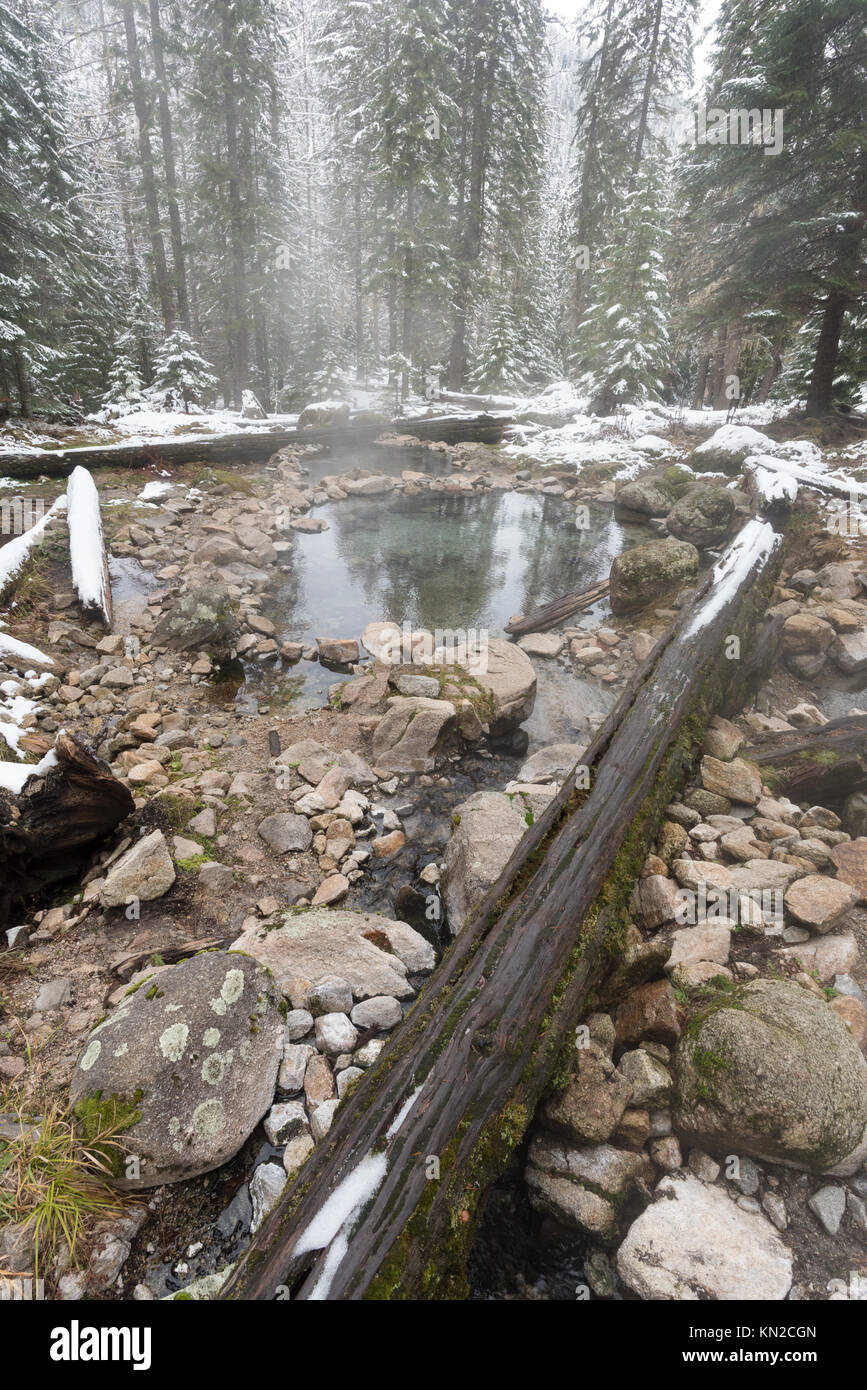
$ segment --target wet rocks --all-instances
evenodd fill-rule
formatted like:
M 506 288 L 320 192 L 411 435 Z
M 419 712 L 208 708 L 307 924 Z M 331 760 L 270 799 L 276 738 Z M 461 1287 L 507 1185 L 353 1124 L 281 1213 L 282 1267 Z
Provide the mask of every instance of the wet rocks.
M 540 1134 L 531 1142 L 525 1176 L 531 1203 L 537 1210 L 593 1236 L 609 1238 L 616 1232 L 617 1208 L 633 1180 L 649 1174 L 651 1166 L 644 1155 L 603 1144 L 577 1148 Z
M 146 980 L 91 1032 L 78 1061 L 70 1089 L 70 1102 L 85 1133 L 99 1122 L 114 1118 L 121 1124 L 125 1147 L 138 1158 L 138 1167 L 120 1168 L 120 1185 L 137 1189 L 182 1180 L 213 1169 L 233 1157 L 271 1104 L 283 1047 L 283 1025 L 277 993 L 268 972 L 248 957 L 214 950 L 188 959 L 177 966 L 161 970 L 150 986 Z
M 320 660 L 337 665 L 346 665 L 358 662 L 360 653 L 358 641 L 351 639 L 341 639 L 317 637 L 316 641 Z
M 527 828 L 527 822 L 522 809 L 503 793 L 479 791 L 455 808 L 452 820 L 452 834 L 445 851 L 443 873 L 443 894 L 451 930 L 455 935 L 462 929 L 472 911 L 499 876 Z
M 640 609 L 673 590 L 691 582 L 697 576 L 699 559 L 697 549 L 689 542 L 673 539 L 651 541 L 628 550 L 615 558 L 610 570 L 610 602 L 613 613 L 629 613 Z
M 867 1064 L 845 1026 L 823 1000 L 792 982 L 759 978 L 718 999 L 716 1005 L 697 1018 L 677 1048 L 675 1066 L 677 1093 L 675 1120 L 678 1132 L 704 1148 L 742 1151 L 759 1158 L 777 1159 L 816 1172 L 841 1171 L 862 1143 L 867 1125 Z
M 583 756 L 586 748 L 574 743 L 558 743 L 544 747 L 532 755 L 520 768 L 517 779 L 520 783 L 531 784 L 552 782 L 560 785 Z
M 760 1212 L 744 1212 L 720 1189 L 706 1185 L 688 1173 L 665 1175 L 656 1188 L 657 1198 L 633 1224 L 617 1253 L 617 1270 L 624 1283 L 644 1300 L 784 1300 L 792 1283 L 792 1257 L 771 1224 Z
M 470 653 L 467 662 L 468 674 L 481 690 L 484 699 L 479 714 L 494 734 L 504 732 L 527 720 L 534 709 L 537 684 L 535 670 L 527 654 L 518 646 L 503 639 L 490 638 L 482 653 Z

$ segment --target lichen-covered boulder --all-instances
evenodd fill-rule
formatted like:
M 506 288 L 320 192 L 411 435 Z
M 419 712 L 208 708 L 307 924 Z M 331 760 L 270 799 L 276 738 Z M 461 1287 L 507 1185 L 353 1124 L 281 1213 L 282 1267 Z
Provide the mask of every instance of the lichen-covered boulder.
M 817 1172 L 854 1173 L 867 1153 L 867 1063 L 844 1024 L 824 1001 L 792 982 L 760 978 L 712 1000 L 689 1023 L 675 1053 L 675 1128 L 688 1142 L 713 1152 L 743 1153 Z
M 143 1188 L 187 1179 L 220 1166 L 236 1154 L 271 1104 L 283 1050 L 284 1026 L 280 995 L 269 972 L 253 959 L 238 953 L 212 950 L 159 971 L 128 994 L 106 1020 L 91 1032 L 78 1060 L 70 1088 L 70 1102 L 81 1129 L 90 1138 L 107 1124 L 116 1123 L 126 1155 L 117 1155 L 116 1178 L 122 1188 Z
M 684 493 L 667 515 L 666 524 L 669 534 L 681 540 L 690 542 L 699 549 L 723 545 L 731 533 L 735 520 L 735 504 L 731 494 L 727 489 L 706 484 L 699 484 Z
M 153 630 L 152 643 L 154 647 L 165 646 L 177 651 L 205 650 L 219 657 L 227 654 L 232 650 L 238 627 L 238 605 L 223 585 L 213 585 L 206 591 L 196 589 L 181 596 L 160 618 Z
M 651 541 L 627 550 L 615 558 L 610 570 L 610 602 L 614 613 L 628 613 L 642 608 L 664 595 L 692 582 L 697 577 L 699 561 L 698 551 L 690 542 L 674 539 Z

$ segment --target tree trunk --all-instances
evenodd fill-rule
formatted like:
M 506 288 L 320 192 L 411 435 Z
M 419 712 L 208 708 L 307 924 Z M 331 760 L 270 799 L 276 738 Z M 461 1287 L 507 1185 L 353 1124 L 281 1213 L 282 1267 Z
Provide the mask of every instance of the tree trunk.
M 228 6 L 224 8 L 222 24 L 222 41 L 225 60 L 223 67 L 223 109 L 227 156 L 231 261 L 229 337 L 233 405 L 240 408 L 242 392 L 246 384 L 249 360 L 249 334 L 245 256 L 244 213 L 241 190 L 241 178 L 238 163 L 238 115 L 234 65 L 232 57 L 236 37 L 232 12 Z
M 839 350 L 839 345 L 848 299 L 842 291 L 832 290 L 826 298 L 819 338 L 817 345 L 807 397 L 806 406 L 807 415 L 819 415 L 831 413 L 833 406 L 833 382 Z
M 774 794 L 782 794 L 795 801 L 830 807 L 842 805 L 848 795 L 867 788 L 867 716 L 857 715 L 835 719 L 822 726 L 806 729 L 796 734 L 785 732 L 768 736 L 741 755 L 761 767 Z
M 673 631 L 656 646 L 585 754 L 591 789 L 573 772 L 538 822 L 530 828 L 501 876 L 444 957 L 412 1009 L 331 1129 L 255 1236 L 220 1295 L 221 1299 L 457 1299 L 466 1295 L 465 1262 L 489 1186 L 503 1170 L 556 1070 L 569 1067 L 576 1024 L 588 1006 L 593 990 L 621 949 L 632 887 L 663 816 L 700 748 L 707 722 L 715 712 L 745 698 L 750 662 L 725 660 L 724 637 L 737 633 L 744 651 L 765 646 L 755 631 L 779 567 L 780 551 L 770 527 L 752 521 L 746 526 Z
M 640 168 L 644 143 L 647 133 L 650 101 L 656 76 L 660 28 L 663 4 L 663 0 L 656 0 L 653 29 L 640 111 L 637 134 L 630 179 L 630 191 L 634 190 Z
M 78 739 L 61 732 L 56 741 L 57 765 L 41 777 L 31 779 L 16 798 L 0 789 L 0 928 L 6 927 L 13 905 L 30 894 L 78 873 L 94 842 L 112 830 L 135 809 L 131 792 L 113 776 L 107 764 L 91 754 Z M 12 816 L 13 807 L 19 811 L 18 819 Z
M 177 183 L 173 134 L 164 59 L 164 39 L 160 16 L 160 0 L 149 0 L 149 7 L 153 63 L 158 95 L 158 105 L 173 263 L 175 293 L 181 327 L 189 334 L 191 328 L 182 227 L 177 195 Z
M 32 448 L 2 454 L 3 473 L 11 477 L 66 476 L 79 464 L 88 469 L 104 467 L 150 467 L 168 464 L 243 462 L 267 456 L 288 445 L 299 443 L 320 444 L 338 451 L 342 448 L 351 449 L 362 443 L 374 443 L 384 429 L 406 434 L 408 422 L 397 417 L 386 426 L 362 421 L 344 426 L 280 430 L 251 428 L 244 432 L 195 440 L 177 438 L 147 443 L 114 444 L 71 449 L 47 450 Z M 483 414 L 475 417 L 442 415 L 411 420 L 409 425 L 415 437 L 455 444 L 461 442 L 500 443 L 512 419 L 505 415 L 492 416 Z M 340 460 L 337 454 L 334 466 L 339 466 Z
M 139 154 L 146 214 L 151 250 L 154 280 L 166 332 L 170 333 L 175 325 L 174 307 L 162 235 L 150 135 L 150 115 L 141 68 L 133 0 L 122 0 L 122 10 L 134 108 L 138 129 Z

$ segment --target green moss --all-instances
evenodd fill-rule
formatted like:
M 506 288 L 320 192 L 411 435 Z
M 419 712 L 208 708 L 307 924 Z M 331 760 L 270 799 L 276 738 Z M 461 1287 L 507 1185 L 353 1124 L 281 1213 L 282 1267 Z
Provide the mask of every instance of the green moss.
M 106 1136 L 119 1134 L 131 1128 L 142 1119 L 140 1105 L 144 1093 L 139 1089 L 131 1095 L 113 1094 L 105 1096 L 101 1090 L 92 1096 L 79 1100 L 73 1107 L 73 1114 L 84 1137 L 100 1153 L 115 1178 L 121 1175 L 123 1164 L 123 1153 L 112 1144 L 99 1142 Z

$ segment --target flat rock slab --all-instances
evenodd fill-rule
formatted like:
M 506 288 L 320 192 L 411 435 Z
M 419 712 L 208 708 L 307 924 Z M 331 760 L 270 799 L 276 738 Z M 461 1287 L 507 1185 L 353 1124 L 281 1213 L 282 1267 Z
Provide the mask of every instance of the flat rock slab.
M 115 1105 L 126 1124 L 120 1137 L 127 1152 L 138 1157 L 139 1171 L 134 1176 L 120 1166 L 120 1186 L 142 1188 L 186 1179 L 214 1169 L 234 1157 L 271 1104 L 283 1050 L 284 1027 L 278 991 L 271 975 L 250 957 L 223 951 L 209 951 L 162 970 L 125 997 L 109 1017 L 92 1031 L 79 1058 L 70 1087 L 70 1099 L 80 1123 L 86 1128 L 98 1116 L 111 1115 Z
M 798 879 L 787 888 L 785 895 L 785 907 L 798 922 L 820 934 L 824 934 L 840 923 L 850 909 L 859 902 L 859 893 L 846 883 L 816 874 L 811 874 Z
M 687 1173 L 665 1176 L 657 1186 L 658 1199 L 633 1224 L 617 1253 L 617 1271 L 626 1285 L 645 1300 L 699 1301 L 783 1300 L 792 1284 L 792 1257 L 770 1222 L 762 1213 L 744 1212 L 719 1188 L 706 1185 Z
M 314 984 L 326 976 L 337 976 L 349 982 L 356 1000 L 383 995 L 408 999 L 415 993 L 406 975 L 431 971 L 435 963 L 434 949 L 424 938 L 405 923 L 372 914 L 322 908 L 311 908 L 291 911 L 272 923 L 257 923 L 244 930 L 231 949 L 246 952 L 271 969 L 285 994 L 292 979 L 305 979 Z
M 523 783 L 562 782 L 584 755 L 585 747 L 574 743 L 560 743 L 547 746 L 537 751 L 523 764 L 518 773 L 517 780 Z
M 441 733 L 455 716 L 455 706 L 449 701 L 419 697 L 392 697 L 389 701 L 389 709 L 376 728 L 373 745 L 374 761 L 378 767 L 390 772 L 423 772 L 432 770 L 435 764 L 435 749 Z
M 500 875 L 528 827 L 522 803 L 500 792 L 479 791 L 457 806 L 452 817 L 452 834 L 445 850 L 443 870 L 443 892 L 451 932 L 455 935 L 464 927 L 471 913 Z

